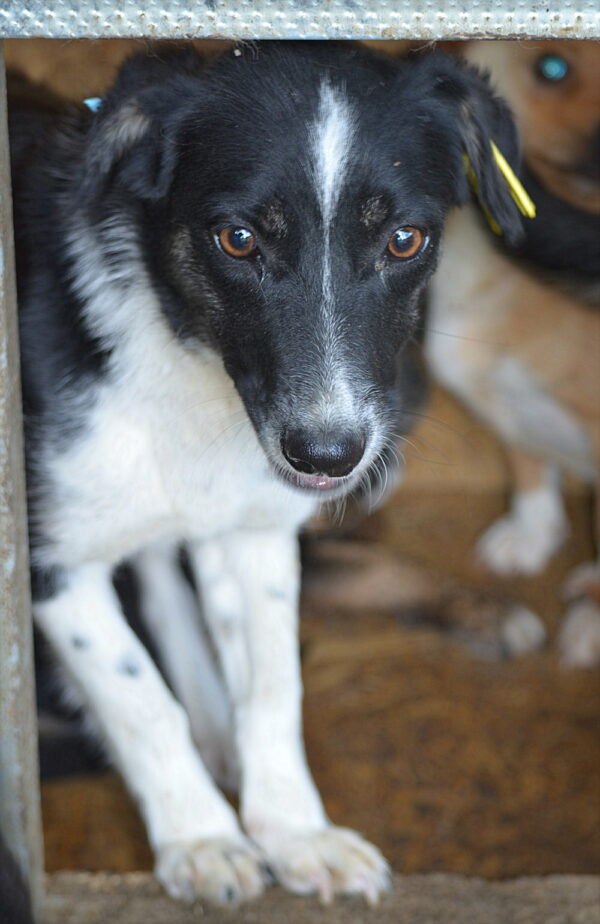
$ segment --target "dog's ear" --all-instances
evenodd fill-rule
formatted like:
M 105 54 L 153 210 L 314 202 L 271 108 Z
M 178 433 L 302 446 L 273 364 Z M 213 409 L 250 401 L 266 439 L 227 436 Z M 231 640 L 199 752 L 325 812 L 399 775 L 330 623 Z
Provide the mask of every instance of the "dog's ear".
M 84 200 L 89 202 L 98 199 L 111 183 L 117 183 L 125 190 L 144 200 L 158 200 L 167 193 L 172 179 L 177 156 L 178 130 L 185 112 L 200 90 L 199 78 L 203 68 L 203 60 L 193 48 L 182 48 L 164 43 L 148 52 L 137 54 L 127 60 L 121 68 L 115 83 L 102 101 L 98 112 L 93 117 L 86 143 L 81 193 Z
M 508 242 L 516 242 L 522 236 L 522 217 L 511 190 L 511 186 L 502 172 L 494 152 L 494 144 L 516 174 L 519 166 L 519 148 L 517 132 L 511 112 L 507 104 L 493 92 L 488 76 L 470 65 L 444 54 L 435 53 L 420 60 L 421 77 L 428 85 L 428 105 L 433 114 L 437 127 L 442 130 L 446 151 L 452 165 L 454 177 L 454 202 L 461 205 L 475 192 L 490 221 L 498 226 Z

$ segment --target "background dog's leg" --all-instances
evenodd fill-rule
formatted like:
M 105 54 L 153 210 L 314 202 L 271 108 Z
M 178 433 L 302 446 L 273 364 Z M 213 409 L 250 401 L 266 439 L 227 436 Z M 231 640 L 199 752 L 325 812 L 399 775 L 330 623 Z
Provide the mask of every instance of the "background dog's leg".
M 509 513 L 497 520 L 481 537 L 477 546 L 477 553 L 487 566 L 499 574 L 534 574 L 542 571 L 552 556 L 563 544 L 568 534 L 568 524 L 562 497 L 559 472 L 556 467 L 545 463 L 541 459 L 526 454 L 517 449 L 509 448 L 508 455 L 513 487 Z
M 595 524 L 597 559 L 579 566 L 570 573 L 564 587 L 564 596 L 570 602 L 559 633 L 559 645 L 562 661 L 566 666 L 579 667 L 593 667 L 600 663 L 600 482 L 596 485 L 595 502 Z
M 110 568 L 101 564 L 87 564 L 67 574 L 63 587 L 53 598 L 35 604 L 36 620 L 58 653 L 99 726 L 132 792 L 137 798 L 147 826 L 150 841 L 157 854 L 157 875 L 171 894 L 188 900 L 201 895 L 221 903 L 256 895 L 262 888 L 262 873 L 258 857 L 239 829 L 235 813 L 216 789 L 191 740 L 187 717 L 182 707 L 171 696 L 150 657 L 123 617 L 111 581 Z
M 296 536 L 274 531 L 249 531 L 199 545 L 193 555 L 205 604 L 205 612 L 221 656 L 234 705 L 241 772 L 241 815 L 248 834 L 263 848 L 275 875 L 285 886 L 296 892 L 318 892 L 326 901 L 336 892 L 364 893 L 373 902 L 387 883 L 387 866 L 378 851 L 353 832 L 330 825 L 307 766 L 302 736 L 301 704 L 302 692 L 298 647 L 297 602 L 299 587 L 299 568 Z
M 220 785 L 232 790 L 236 788 L 239 778 L 233 735 L 230 701 L 203 626 L 197 596 L 182 572 L 177 544 L 155 544 L 138 553 L 133 560 L 140 596 L 140 615 L 157 648 L 162 668 L 176 696 L 188 713 L 193 738 L 201 753 L 204 763 Z

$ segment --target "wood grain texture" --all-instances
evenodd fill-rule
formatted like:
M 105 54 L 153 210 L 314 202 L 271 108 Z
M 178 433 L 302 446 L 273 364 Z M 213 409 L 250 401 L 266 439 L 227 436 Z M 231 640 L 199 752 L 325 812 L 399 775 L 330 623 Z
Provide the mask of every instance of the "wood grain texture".
M 359 900 L 342 900 L 325 909 L 315 899 L 295 897 L 272 888 L 258 901 L 231 911 L 216 910 L 199 903 L 190 908 L 167 899 L 150 875 L 136 874 L 118 876 L 75 874 L 58 874 L 49 879 L 46 924 L 98 924 L 109 921 L 113 924 L 224 924 L 350 924 L 451 924 L 584 924 L 600 924 L 600 880 L 596 877 L 557 877 L 526 879 L 496 884 L 445 875 L 395 877 L 393 892 L 375 908 L 368 908 Z

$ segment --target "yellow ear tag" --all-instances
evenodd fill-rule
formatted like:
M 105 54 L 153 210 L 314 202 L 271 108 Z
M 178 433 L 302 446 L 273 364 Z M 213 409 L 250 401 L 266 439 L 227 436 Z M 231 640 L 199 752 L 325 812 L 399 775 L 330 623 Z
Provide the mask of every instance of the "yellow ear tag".
M 490 141 L 493 155 L 496 162 L 509 187 L 511 195 L 520 212 L 526 217 L 532 219 L 536 216 L 536 207 L 523 186 L 502 154 L 492 139 Z
M 510 194 L 522 215 L 531 219 L 536 216 L 536 209 L 532 200 L 495 143 L 490 140 L 493 157 L 509 188 Z M 502 230 L 481 197 L 476 177 L 468 155 L 465 152 L 464 156 L 465 169 L 471 186 L 479 201 L 482 210 L 490 227 L 496 234 L 500 235 Z

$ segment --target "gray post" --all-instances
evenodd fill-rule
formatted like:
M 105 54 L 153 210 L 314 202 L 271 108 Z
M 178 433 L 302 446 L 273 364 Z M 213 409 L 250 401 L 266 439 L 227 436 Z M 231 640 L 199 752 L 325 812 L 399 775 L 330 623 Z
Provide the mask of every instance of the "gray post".
M 43 855 L 39 793 L 37 730 L 35 706 L 31 610 L 29 588 L 24 469 L 18 339 L 8 142 L 6 118 L 6 96 L 4 60 L 0 41 L 0 828 L 29 885 L 34 907 L 40 911 Z

